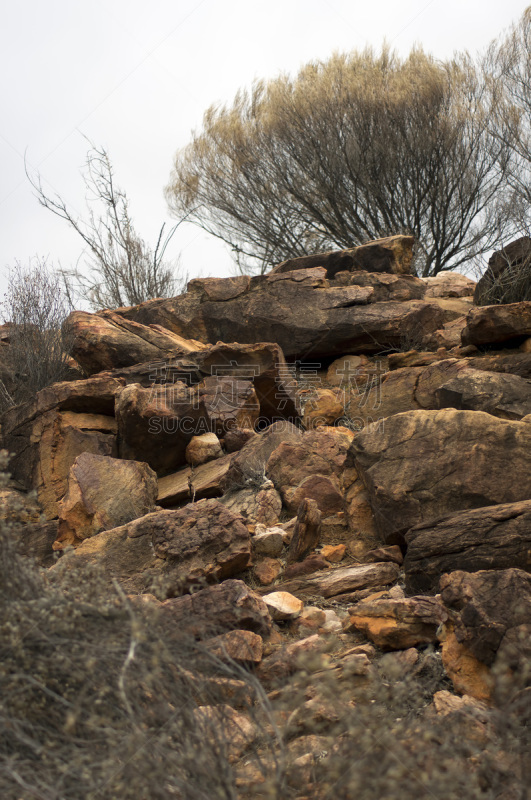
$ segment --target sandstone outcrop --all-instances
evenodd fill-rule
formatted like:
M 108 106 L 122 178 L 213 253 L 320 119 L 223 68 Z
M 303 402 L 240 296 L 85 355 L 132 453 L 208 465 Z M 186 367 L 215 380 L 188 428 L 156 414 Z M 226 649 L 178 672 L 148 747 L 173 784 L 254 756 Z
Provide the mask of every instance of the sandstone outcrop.
M 501 420 L 483 412 L 446 409 L 438 411 L 411 411 L 387 418 L 383 427 L 373 424 L 357 435 L 350 446 L 349 458 L 360 474 L 368 492 L 377 528 L 383 540 L 388 543 L 400 542 L 409 528 L 452 512 L 492 505 L 531 499 L 531 427 L 523 422 Z
M 531 500 L 497 505 L 454 514 L 416 526 L 406 534 L 407 552 L 404 562 L 406 589 L 411 593 L 436 591 L 442 574 L 459 570 L 469 572 L 515 567 L 531 572 Z
M 100 532 L 120 526 L 153 510 L 157 494 L 157 482 L 156 475 L 146 463 L 122 460 L 84 452 L 76 458 L 70 469 L 66 494 L 59 504 L 59 518 L 58 537 L 54 546 L 57 550 L 71 544 L 75 544 Z

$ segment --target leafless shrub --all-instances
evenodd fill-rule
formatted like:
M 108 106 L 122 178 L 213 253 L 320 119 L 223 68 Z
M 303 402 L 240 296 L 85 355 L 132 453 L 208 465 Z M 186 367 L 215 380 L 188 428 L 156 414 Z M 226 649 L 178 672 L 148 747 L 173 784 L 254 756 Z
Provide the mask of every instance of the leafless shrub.
M 48 385 L 64 379 L 69 369 L 68 361 L 71 344 L 71 335 L 61 326 L 72 309 L 63 289 L 61 278 L 48 264 L 46 259 L 34 257 L 26 266 L 17 261 L 9 273 L 7 290 L 2 307 L 3 318 L 10 324 L 9 344 L 6 348 L 5 362 L 12 375 L 13 388 L 9 391 L 2 384 L 0 395 L 0 402 L 3 408 L 29 399 L 38 391 Z
M 170 264 L 165 259 L 167 249 L 180 223 L 175 224 L 166 234 L 165 223 L 161 226 L 154 249 L 139 236 L 133 225 L 126 193 L 116 185 L 113 166 L 105 148 L 92 145 L 87 155 L 83 177 L 87 193 L 87 219 L 78 218 L 59 195 L 51 196 L 45 193 L 40 176 L 28 177 L 42 206 L 67 222 L 83 241 L 88 252 L 89 272 L 77 268 L 65 272 L 66 284 L 72 292 L 96 308 L 129 306 L 157 297 L 170 297 L 182 292 L 188 277 L 180 273 L 178 264 Z

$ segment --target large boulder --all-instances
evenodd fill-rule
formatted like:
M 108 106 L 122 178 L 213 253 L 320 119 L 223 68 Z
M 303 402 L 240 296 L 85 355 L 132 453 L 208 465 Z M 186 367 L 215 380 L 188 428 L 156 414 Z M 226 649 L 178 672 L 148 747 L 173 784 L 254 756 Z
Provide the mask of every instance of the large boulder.
M 477 284 L 474 294 L 474 302 L 476 306 L 481 306 L 507 302 L 506 298 L 510 298 L 514 291 L 514 286 L 523 283 L 515 278 L 529 273 L 531 260 L 531 240 L 530 236 L 524 236 L 510 243 L 498 251 L 494 252 L 490 258 L 485 272 Z
M 363 600 L 349 608 L 349 617 L 344 626 L 345 631 L 361 631 L 375 644 L 383 649 L 402 650 L 419 645 L 437 642 L 437 629 L 448 618 L 448 614 L 438 599 L 418 596 L 409 598 L 380 598 Z
M 27 422 L 19 409 L 16 425 L 5 428 L 4 437 L 4 447 L 14 454 L 10 462 L 10 473 L 26 488 L 36 490 L 39 502 L 47 519 L 55 519 L 58 514 L 58 504 L 66 492 L 69 472 L 76 458 L 83 453 L 112 457 L 117 455 L 116 424 L 114 417 L 101 414 L 79 413 L 72 411 L 60 411 L 53 409 L 37 415 L 28 414 Z M 14 417 L 14 413 L 9 419 L 10 424 Z
M 229 579 L 219 584 L 207 587 L 191 594 L 169 599 L 162 604 L 161 608 L 173 625 L 181 631 L 205 638 L 232 630 L 249 630 L 260 635 L 268 635 L 271 629 L 271 618 L 266 605 L 262 598 L 241 580 Z
M 123 388 L 116 398 L 116 415 L 120 437 L 120 454 L 123 458 L 144 460 L 158 472 L 168 472 L 186 464 L 186 448 L 193 437 L 207 433 L 221 435 L 230 428 L 252 428 L 259 417 L 259 404 L 251 382 L 230 377 L 219 377 L 211 376 L 192 388 L 180 381 L 174 384 L 156 385 L 148 389 L 136 384 L 131 384 Z
M 121 312 L 129 319 L 147 325 L 151 323 L 161 324 L 184 338 L 200 338 L 202 342 L 234 341 L 249 344 L 267 341 L 277 343 L 287 358 L 319 358 L 359 352 L 378 352 L 389 347 L 398 347 L 412 331 L 419 340 L 441 328 L 448 319 L 457 315 L 441 308 L 437 303 L 418 300 L 375 302 L 372 297 L 380 292 L 381 280 L 375 278 L 376 294 L 372 286 L 342 285 L 340 281 L 327 281 L 325 268 L 317 267 L 255 277 L 241 283 L 230 299 L 211 299 L 220 293 L 213 291 L 213 280 L 220 282 L 231 279 L 209 279 L 189 281 L 187 293 L 176 298 L 153 301 Z
M 296 270 L 324 267 L 327 272 L 327 277 L 332 278 L 338 272 L 347 271 L 351 272 L 359 270 L 378 273 L 410 274 L 410 268 L 413 255 L 414 236 L 397 235 L 376 240 L 354 248 L 338 251 L 332 251 L 290 259 L 279 264 L 271 270 L 272 274 L 286 273 Z
M 273 482 L 280 493 L 286 506 L 290 512 L 296 514 L 303 499 L 314 499 L 324 517 L 344 509 L 344 502 L 341 490 L 340 479 L 349 447 L 354 437 L 354 433 L 346 428 L 340 427 L 322 427 L 306 432 L 296 440 L 283 442 L 273 451 L 267 463 L 266 474 Z
M 458 409 L 465 409 L 484 411 L 500 418 L 518 420 L 531 413 L 531 382 L 516 375 L 496 373 L 491 373 L 481 370 L 467 368 L 460 371 L 458 375 L 434 391 L 440 408 L 452 407 Z
M 249 532 L 241 516 L 235 514 L 214 499 L 189 504 L 182 509 L 157 512 L 137 521 L 131 525 L 128 535 L 132 537 L 150 536 L 155 554 L 164 559 L 175 577 L 176 585 L 187 586 L 200 580 L 217 581 L 232 577 L 241 572 L 249 565 L 251 556 L 251 541 Z
M 486 345 L 509 343 L 519 343 L 531 335 L 531 300 L 507 304 L 484 306 L 471 309 L 467 316 L 467 324 L 462 333 L 462 345 L 474 345 L 478 347 Z
M 153 510 L 157 495 L 157 476 L 146 463 L 121 460 L 105 456 L 85 452 L 77 457 L 69 472 L 67 492 L 59 504 L 59 520 L 58 537 L 54 545 L 54 549 L 62 549 L 68 545 L 76 544 L 100 532 L 120 526 Z
M 501 420 L 483 412 L 445 409 L 438 411 L 412 411 L 388 417 L 384 425 L 371 424 L 357 435 L 351 444 L 346 466 L 354 465 L 367 488 L 377 528 L 386 543 L 400 543 L 409 528 L 452 512 L 509 502 L 531 499 L 531 426 L 523 422 Z
M 170 355 L 174 356 L 201 349 L 202 345 L 195 341 L 187 341 L 178 335 L 155 325 L 146 326 L 126 318 L 115 312 L 107 311 L 96 314 L 76 310 L 68 318 L 65 325 L 73 337 L 72 355 L 89 375 L 118 367 L 124 367 Z
M 498 505 L 461 512 L 416 526 L 406 534 L 407 552 L 404 562 L 406 588 L 409 593 L 431 592 L 437 590 L 440 577 L 445 573 L 457 570 L 469 572 L 491 569 L 504 569 L 515 567 L 531 572 L 531 500 Z
M 450 615 L 439 632 L 443 664 L 457 691 L 484 700 L 492 700 L 495 694 L 509 695 L 512 686 L 511 661 L 516 662 L 517 671 L 529 676 L 525 653 L 529 634 L 529 621 L 531 617 L 531 575 L 518 569 L 486 570 L 473 573 L 458 571 L 444 575 L 440 581 L 441 598 Z M 501 679 L 496 688 L 496 673 Z

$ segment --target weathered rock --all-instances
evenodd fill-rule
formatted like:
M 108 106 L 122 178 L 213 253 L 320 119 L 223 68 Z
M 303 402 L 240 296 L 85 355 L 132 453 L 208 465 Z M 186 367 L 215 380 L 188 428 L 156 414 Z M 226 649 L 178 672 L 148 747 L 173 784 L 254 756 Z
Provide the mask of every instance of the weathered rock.
M 531 500 L 504 504 L 462 512 L 416 526 L 406 534 L 407 552 L 404 563 L 407 591 L 412 593 L 437 591 L 440 577 L 445 573 L 460 570 L 467 572 L 515 567 L 531 572 Z
M 333 386 L 350 387 L 353 385 L 365 385 L 368 379 L 367 372 L 371 367 L 371 362 L 367 356 L 361 355 L 347 355 L 335 360 L 329 367 L 327 373 L 327 383 Z
M 343 544 L 336 545 L 325 545 L 321 550 L 321 554 L 325 559 L 331 563 L 338 563 L 342 560 L 345 555 L 346 551 L 346 546 Z
M 423 281 L 426 286 L 426 292 L 425 297 L 466 297 L 473 296 L 476 286 L 476 282 L 458 272 L 450 272 L 442 272 L 433 277 L 424 278 Z
M 156 475 L 147 464 L 141 462 L 125 461 L 85 452 L 77 457 L 69 472 L 67 492 L 59 505 L 59 520 L 58 537 L 53 548 L 61 549 L 70 544 L 75 544 L 100 532 L 120 526 L 153 510 L 157 494 L 157 482 Z
M 245 630 L 233 630 L 212 638 L 204 644 L 211 653 L 222 660 L 228 659 L 244 665 L 256 665 L 260 663 L 262 659 L 263 647 L 263 640 L 258 634 Z
M 504 570 L 484 570 L 473 573 L 457 571 L 442 576 L 440 583 L 442 601 L 451 613 L 452 624 L 457 641 L 465 647 L 472 656 L 488 666 L 492 664 L 501 642 L 507 631 L 520 625 L 528 623 L 531 618 L 531 575 L 521 570 L 512 568 Z
M 367 302 L 374 303 L 395 301 L 422 300 L 426 294 L 426 286 L 422 280 L 411 275 L 359 271 L 349 272 L 343 271 L 335 275 L 331 285 L 336 286 L 362 287 L 371 291 Z
M 220 442 L 215 433 L 206 433 L 199 436 L 193 436 L 186 448 L 185 454 L 186 460 L 191 466 L 195 467 L 217 458 L 221 457 L 223 453 Z
M 299 416 L 299 409 L 296 391 L 297 384 L 286 363 L 283 352 L 277 344 L 263 341 L 255 344 L 242 344 L 238 343 L 226 344 L 222 342 L 204 350 L 196 357 L 202 374 L 212 378 L 224 378 L 231 377 L 238 380 L 251 381 L 259 401 L 261 424 L 274 422 L 280 419 L 297 420 Z
M 252 427 L 258 418 L 259 412 L 258 401 L 251 382 L 238 380 L 231 377 L 206 378 L 195 387 L 191 388 L 181 382 L 168 386 L 155 386 L 148 390 L 134 384 L 125 387 L 116 398 L 116 414 L 120 439 L 120 455 L 124 458 L 134 458 L 142 456 L 157 472 L 166 472 L 184 464 L 187 444 L 195 436 L 206 433 L 221 435 L 228 427 Z
M 301 600 L 289 593 L 284 591 L 277 591 L 262 596 L 267 606 L 273 620 L 277 621 L 293 619 L 299 616 L 305 604 Z
M 323 277 L 324 269 L 315 269 L 301 281 L 298 271 L 254 277 L 240 293 L 227 300 L 212 300 L 207 294 L 204 281 L 189 281 L 187 293 L 176 298 L 153 301 L 121 312 L 129 319 L 144 323 L 159 323 L 183 337 L 195 337 L 204 342 L 236 341 L 246 344 L 254 344 L 266 341 L 278 344 L 287 358 L 322 358 L 347 353 L 377 352 L 390 347 L 399 347 L 402 340 L 413 331 L 419 340 L 441 328 L 456 312 L 443 309 L 434 301 L 412 300 L 369 303 L 372 287 L 330 285 Z
M 385 649 L 406 649 L 421 644 L 436 643 L 438 627 L 447 619 L 448 615 L 441 603 L 435 598 L 418 596 L 404 599 L 368 599 L 360 602 L 349 609 L 349 617 L 343 629 L 347 631 L 357 630 L 362 632 L 375 644 Z
M 92 314 L 81 311 L 75 311 L 68 318 L 66 325 L 73 336 L 72 355 L 89 375 L 118 367 L 122 367 L 161 358 L 167 355 L 179 355 L 201 349 L 202 345 L 195 341 L 187 341 L 174 333 L 156 326 L 145 326 L 121 316 L 115 312 L 108 311 Z
M 399 574 L 399 567 L 395 564 L 389 562 L 385 563 L 375 563 L 350 567 L 334 568 L 321 572 L 315 573 L 306 577 L 283 582 L 277 587 L 279 591 L 287 591 L 295 594 L 300 597 L 308 595 L 320 595 L 324 597 L 334 597 L 360 589 L 372 587 L 382 587 L 395 582 Z
M 469 695 L 481 701 L 490 701 L 494 688 L 494 678 L 488 666 L 474 656 L 467 647 L 458 640 L 451 622 L 447 622 L 438 634 L 441 642 L 441 652 L 442 662 L 446 673 L 452 682 L 455 690 L 459 693 Z
M 309 396 L 304 405 L 303 418 L 302 417 L 303 426 L 308 430 L 314 429 L 320 426 L 326 426 L 333 425 L 344 413 L 344 408 L 341 398 L 341 393 L 334 392 L 329 389 L 318 388 L 311 391 Z
M 269 426 L 263 433 L 251 439 L 233 456 L 230 467 L 223 482 L 225 491 L 240 488 L 260 488 L 267 479 L 266 472 L 266 466 L 273 451 L 283 443 L 293 443 L 299 441 L 302 437 L 302 431 L 290 422 L 286 421 L 279 421 Z
M 284 532 L 281 528 L 273 527 L 254 535 L 252 542 L 253 553 L 262 556 L 277 557 L 281 555 L 284 544 Z
M 531 257 L 531 240 L 527 235 L 510 243 L 500 250 L 493 253 L 489 260 L 486 271 L 477 284 L 474 294 L 474 303 L 478 306 L 490 305 L 494 302 L 503 302 L 501 292 L 497 291 L 497 297 L 493 297 L 493 291 L 496 287 L 509 286 L 514 282 L 512 273 L 516 269 L 521 268 L 528 264 Z
M 202 579 L 209 581 L 218 581 L 232 577 L 245 569 L 250 564 L 251 548 L 250 535 L 240 516 L 234 514 L 214 498 L 189 504 L 182 509 L 159 511 L 137 520 L 129 529 L 128 535 L 133 538 L 150 535 L 155 555 L 166 560 L 178 585 L 187 586 Z
M 232 430 L 227 431 L 223 439 L 223 446 L 227 453 L 233 453 L 238 451 L 252 438 L 257 435 L 252 429 L 239 429 L 237 428 Z
M 161 607 L 180 630 L 198 636 L 209 636 L 236 629 L 250 630 L 262 636 L 267 636 L 271 628 L 271 619 L 266 605 L 261 597 L 253 591 L 242 581 L 232 579 L 200 590 L 192 594 L 166 600 Z
M 484 411 L 500 418 L 518 420 L 531 413 L 531 382 L 516 375 L 506 375 L 467 368 L 461 371 L 459 375 L 435 390 L 436 397 L 440 408 L 452 407 L 458 409 L 465 409 Z
M 264 586 L 268 586 L 275 581 L 278 576 L 280 575 L 282 568 L 281 562 L 277 559 L 266 557 L 254 566 L 253 571 L 255 577 L 260 585 Z
M 34 522 L 26 523 L 20 530 L 17 540 L 17 550 L 22 554 L 33 559 L 38 564 L 44 567 L 48 567 L 54 564 L 56 557 L 53 550 L 53 544 L 57 537 L 58 531 L 58 524 L 57 520 L 52 520 L 47 522 Z
M 410 268 L 413 252 L 414 237 L 399 235 L 379 239 L 357 247 L 340 251 L 333 251 L 295 258 L 283 262 L 274 267 L 270 274 L 276 274 L 290 272 L 296 270 L 323 267 L 327 270 L 326 277 L 331 278 L 339 271 L 350 271 L 361 270 L 378 273 L 410 274 Z
M 246 488 L 229 492 L 223 496 L 222 501 L 225 505 L 236 513 L 240 514 L 251 523 L 261 524 L 267 527 L 274 526 L 278 522 L 282 508 L 282 501 L 272 482 L 266 479 L 258 490 L 254 487 Z
M 353 432 L 343 427 L 323 428 L 306 432 L 299 440 L 284 442 L 272 453 L 267 463 L 267 474 L 281 494 L 284 502 L 289 511 L 296 514 L 303 499 L 314 499 L 324 516 L 343 510 L 344 506 L 339 477 L 344 465 L 349 445 L 354 436 Z
M 258 671 L 259 678 L 265 682 L 285 678 L 294 673 L 299 669 L 310 670 L 312 666 L 314 670 L 320 669 L 322 662 L 314 657 L 322 652 L 325 646 L 322 637 L 318 634 L 314 634 L 306 638 L 283 646 L 270 655 L 263 659 Z
M 85 452 L 107 456 L 116 456 L 116 423 L 113 417 L 100 414 L 79 413 L 72 411 L 57 411 L 53 408 L 47 412 L 33 416 L 30 411 L 27 420 L 4 432 L 4 444 L 14 455 L 9 464 L 12 476 L 28 489 L 36 489 L 38 500 L 48 520 L 58 516 L 58 503 L 66 492 L 69 471 L 77 456 Z
M 186 501 L 190 501 L 213 497 L 220 497 L 223 493 L 222 484 L 225 476 L 230 466 L 232 456 L 229 454 L 213 461 L 203 464 L 195 468 L 186 467 L 177 472 L 165 476 L 159 479 L 158 490 L 158 504 L 164 507 L 170 507 Z
M 531 499 L 531 427 L 524 423 L 501 420 L 482 412 L 447 409 L 438 411 L 415 411 L 399 414 L 388 418 L 383 429 L 376 425 L 369 426 L 354 439 L 349 451 L 349 456 L 366 485 L 378 530 L 384 541 L 391 544 L 400 543 L 405 532 L 411 527 L 457 511 L 510 502 Z
M 74 564 L 84 565 L 88 564 L 95 565 L 110 579 L 115 579 L 125 591 L 136 596 L 151 591 L 153 582 L 158 580 L 163 573 L 166 563 L 155 555 L 150 535 L 129 537 L 131 522 L 127 524 L 98 533 L 82 542 L 70 557 L 74 559 Z
M 508 304 L 484 306 L 471 309 L 467 316 L 467 324 L 462 334 L 462 344 L 467 345 L 472 344 L 478 347 L 491 344 L 510 342 L 520 343 L 524 339 L 531 336 L 531 300 Z
M 321 513 L 315 500 L 305 498 L 301 503 L 299 507 L 293 535 L 289 545 L 287 560 L 288 564 L 301 561 L 313 550 L 320 544 L 321 522 Z

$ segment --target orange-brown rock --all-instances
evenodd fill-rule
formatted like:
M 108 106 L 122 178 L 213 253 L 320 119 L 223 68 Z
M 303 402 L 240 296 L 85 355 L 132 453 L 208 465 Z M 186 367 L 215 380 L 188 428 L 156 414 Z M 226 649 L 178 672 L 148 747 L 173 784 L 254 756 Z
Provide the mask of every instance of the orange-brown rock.
M 116 415 L 120 437 L 120 455 L 124 458 L 143 458 L 156 472 L 167 472 L 185 464 L 186 448 L 192 437 L 205 433 L 220 434 L 233 423 L 237 427 L 251 427 L 258 418 L 259 412 L 258 401 L 251 382 L 238 380 L 231 377 L 223 378 L 209 377 L 193 388 L 181 381 L 168 385 L 156 385 L 150 388 L 144 388 L 137 384 L 131 384 L 123 388 L 116 399 Z
M 263 645 L 262 637 L 257 634 L 247 630 L 232 630 L 206 641 L 205 645 L 208 651 L 223 661 L 228 659 L 244 665 L 258 664 L 262 661 Z
M 418 596 L 404 599 L 372 599 L 363 600 L 349 609 L 349 617 L 344 627 L 345 631 L 361 631 L 375 644 L 385 649 L 402 650 L 422 644 L 436 643 L 438 627 L 449 617 L 441 602 L 434 598 Z
M 77 456 L 85 452 L 106 456 L 117 456 L 116 435 L 116 422 L 113 417 L 100 414 L 79 413 L 72 411 L 58 411 L 52 409 L 42 414 L 39 414 L 5 436 L 4 442 L 15 455 L 10 462 L 10 467 L 13 477 L 29 489 L 36 489 L 38 500 L 47 519 L 57 518 L 58 512 L 58 503 L 66 493 L 69 471 Z
M 468 572 L 515 567 L 531 572 L 531 500 L 495 505 L 449 515 L 414 527 L 406 534 L 407 552 L 404 563 L 406 588 L 409 593 L 437 591 L 440 577 L 445 573 L 461 570 Z
M 324 267 L 328 278 L 334 277 L 337 272 L 362 270 L 377 273 L 410 274 L 410 268 L 413 252 L 414 236 L 397 235 L 376 240 L 360 246 L 345 250 L 333 251 L 295 258 L 283 262 L 274 267 L 270 274 L 276 274 L 290 272 L 296 270 Z
M 448 623 L 440 633 L 442 662 L 446 673 L 452 682 L 455 690 L 461 694 L 465 694 L 482 701 L 490 701 L 494 688 L 494 678 L 488 666 L 474 656 L 464 644 L 458 641 L 452 625 Z
M 280 575 L 282 568 L 281 562 L 277 559 L 267 557 L 262 559 L 259 563 L 254 566 L 253 572 L 259 584 L 263 586 L 268 586 L 275 581 L 278 576 Z
M 338 563 L 342 560 L 345 555 L 346 551 L 346 546 L 343 544 L 336 545 L 325 545 L 321 550 L 321 554 L 325 559 L 331 563 Z
M 467 345 L 472 344 L 478 346 L 491 344 L 511 342 L 519 344 L 526 338 L 531 336 L 531 301 L 523 301 L 514 303 L 484 306 L 472 308 L 467 315 L 467 324 L 462 334 L 462 344 Z
M 146 463 L 121 460 L 105 456 L 85 452 L 78 456 L 70 469 L 66 494 L 59 504 L 59 520 L 58 537 L 53 548 L 61 549 L 70 544 L 76 544 L 100 532 L 120 526 L 153 510 L 157 494 L 157 480 L 155 474 Z
M 314 499 L 305 498 L 301 503 L 299 507 L 293 535 L 289 544 L 287 559 L 288 564 L 301 561 L 313 550 L 320 544 L 321 524 L 321 513 L 317 503 Z
M 215 433 L 206 433 L 199 436 L 193 436 L 186 448 L 185 455 L 187 463 L 194 467 L 198 466 L 214 459 L 221 457 L 223 453 L 220 442 Z
M 285 505 L 291 513 L 296 513 L 303 499 L 314 499 L 324 516 L 344 510 L 344 503 L 340 486 L 340 475 L 344 465 L 349 446 L 354 436 L 353 432 L 343 427 L 334 428 L 325 427 L 306 432 L 299 441 L 282 443 L 272 454 L 267 463 L 267 473 L 281 494 Z
M 238 574 L 250 564 L 251 550 L 250 535 L 241 517 L 234 514 L 217 500 L 211 499 L 191 503 L 180 509 L 159 511 L 137 520 L 129 529 L 128 536 L 134 538 L 145 536 L 150 537 L 155 554 L 166 561 L 176 586 L 186 587 L 203 579 L 210 581 L 220 581 Z
M 304 427 L 308 430 L 314 429 L 320 426 L 329 426 L 334 424 L 338 419 L 344 415 L 344 408 L 341 397 L 341 393 L 335 392 L 329 389 L 321 388 L 317 388 L 310 391 L 309 397 L 304 403 L 303 416 L 302 421 Z
M 378 531 L 386 543 L 400 543 L 408 528 L 453 512 L 502 503 L 531 499 L 531 427 L 522 422 L 501 420 L 483 412 L 447 409 L 438 411 L 412 411 L 388 417 L 383 427 L 372 425 L 356 435 L 348 455 L 367 488 Z
M 166 600 L 161 607 L 173 624 L 184 632 L 203 637 L 217 635 L 227 631 L 237 629 L 250 630 L 262 636 L 267 636 L 271 629 L 271 619 L 266 605 L 260 596 L 240 580 L 230 579 L 187 595 Z
M 179 355 L 201 349 L 202 345 L 195 341 L 187 341 L 178 335 L 155 325 L 144 325 L 126 318 L 115 312 L 106 311 L 95 314 L 76 310 L 70 315 L 65 323 L 73 338 L 72 355 L 88 374 L 92 374 L 111 369 L 128 366 L 160 358 L 166 355 Z

